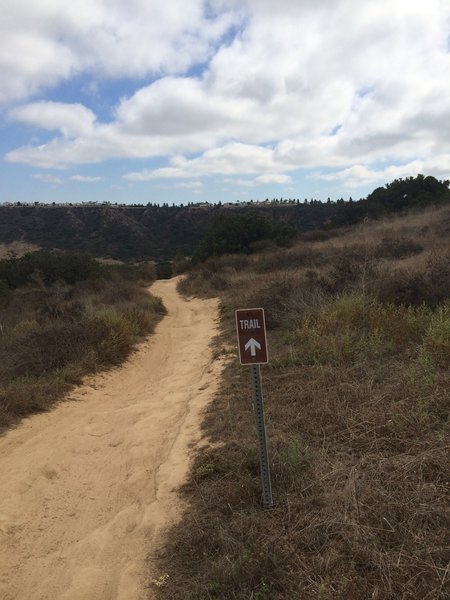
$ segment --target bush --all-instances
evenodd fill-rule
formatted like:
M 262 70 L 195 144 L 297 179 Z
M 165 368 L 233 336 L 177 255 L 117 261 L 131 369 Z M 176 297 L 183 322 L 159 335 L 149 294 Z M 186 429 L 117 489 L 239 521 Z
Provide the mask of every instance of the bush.
M 43 288 L 40 282 L 28 281 L 26 287 L 14 289 L 2 285 L 11 300 L 3 310 L 0 325 L 0 428 L 30 412 L 47 408 L 87 374 L 123 361 L 133 349 L 137 341 L 152 331 L 165 310 L 159 298 L 153 297 L 135 282 L 143 277 L 140 270 L 123 265 L 118 268 L 107 269 L 106 277 L 97 277 L 97 268 L 93 270 L 93 278 L 77 281 L 73 284 L 56 282 Z
M 156 278 L 159 279 L 169 279 L 172 277 L 173 273 L 172 267 L 171 263 L 167 262 L 160 262 L 162 263 L 157 263 L 156 268 Z
M 46 286 L 58 281 L 63 281 L 70 284 L 100 275 L 100 265 L 87 254 L 66 252 L 62 253 L 40 251 L 27 254 L 20 258 L 0 260 L 0 280 L 13 289 L 31 282 L 38 277 Z
M 248 253 L 255 244 L 264 240 L 273 240 L 279 245 L 287 245 L 295 236 L 295 230 L 287 225 L 277 224 L 258 212 L 253 211 L 242 214 L 221 214 L 214 222 L 203 240 L 199 245 L 193 257 L 194 262 L 201 262 L 212 256 L 220 256 L 224 254 L 239 253 Z

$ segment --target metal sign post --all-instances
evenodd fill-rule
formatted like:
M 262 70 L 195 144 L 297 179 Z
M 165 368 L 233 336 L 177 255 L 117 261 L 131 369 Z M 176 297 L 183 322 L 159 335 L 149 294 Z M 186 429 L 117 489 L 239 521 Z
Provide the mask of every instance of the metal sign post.
M 265 425 L 264 410 L 264 406 L 260 365 L 251 365 L 252 378 L 254 389 L 254 402 L 259 446 L 260 464 L 262 488 L 262 503 L 264 508 L 272 508 L 273 502 L 270 473 L 267 439 Z
M 236 323 L 240 360 L 241 364 L 250 365 L 254 394 L 254 402 L 259 448 L 260 465 L 262 488 L 262 504 L 264 508 L 273 508 L 273 503 L 267 441 L 264 413 L 264 404 L 260 364 L 268 362 L 264 309 L 258 308 L 256 309 L 241 309 L 236 311 Z

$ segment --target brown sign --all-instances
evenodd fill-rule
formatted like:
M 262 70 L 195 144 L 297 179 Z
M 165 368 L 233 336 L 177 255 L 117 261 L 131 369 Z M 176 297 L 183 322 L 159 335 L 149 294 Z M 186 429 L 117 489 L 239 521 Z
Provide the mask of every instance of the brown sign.
M 254 308 L 252 309 L 242 309 L 236 310 L 236 323 L 240 363 L 244 365 L 251 364 L 260 364 L 268 362 L 268 356 L 264 313 L 264 309 L 260 308 Z

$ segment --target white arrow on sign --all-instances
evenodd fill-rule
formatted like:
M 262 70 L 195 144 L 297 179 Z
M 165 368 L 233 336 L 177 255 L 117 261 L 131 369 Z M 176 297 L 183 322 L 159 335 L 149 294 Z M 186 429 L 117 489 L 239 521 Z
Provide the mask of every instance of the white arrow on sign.
M 251 339 L 246 343 L 244 348 L 247 351 L 249 348 L 250 350 L 252 358 L 256 356 L 256 349 L 261 350 L 261 346 L 260 343 L 253 338 L 249 338 Z

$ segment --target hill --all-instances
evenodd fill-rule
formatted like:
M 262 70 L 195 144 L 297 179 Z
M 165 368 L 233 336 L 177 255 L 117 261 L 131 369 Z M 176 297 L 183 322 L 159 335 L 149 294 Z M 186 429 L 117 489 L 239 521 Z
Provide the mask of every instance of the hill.
M 66 250 L 86 251 L 94 255 L 122 259 L 146 259 L 173 258 L 176 254 L 191 255 L 216 218 L 221 215 L 242 214 L 248 211 L 256 211 L 277 222 L 289 223 L 301 230 L 323 227 L 336 208 L 318 203 L 314 205 L 234 205 L 225 207 L 214 205 L 183 207 L 153 206 L 149 207 L 103 206 L 54 206 L 48 205 L 26 206 L 0 206 L 0 242 L 9 244 L 18 240 L 34 244 L 46 249 L 56 248 Z
M 171 535 L 160 562 L 160 572 L 169 575 L 157 598 L 192 600 L 199 598 L 339 600 L 448 598 L 448 546 L 445 541 L 448 498 L 448 409 L 450 382 L 450 206 L 441 206 L 414 213 L 373 220 L 329 231 L 316 238 L 307 233 L 289 248 L 265 248 L 257 253 L 216 256 L 196 266 L 179 286 L 188 295 L 221 295 L 221 334 L 215 352 L 229 357 L 225 378 L 205 420 L 205 435 L 210 443 L 199 453 L 184 492 L 189 508 Z M 262 511 L 259 459 L 249 369 L 238 365 L 234 309 L 259 306 L 265 308 L 270 360 L 262 368 L 274 510 Z
M 10 244 L 16 242 L 36 245 L 44 249 L 58 248 L 64 250 L 88 252 L 93 255 L 127 260 L 170 259 L 177 255 L 192 255 L 199 243 L 219 217 L 226 215 L 242 215 L 248 213 L 257 213 L 278 226 L 289 226 L 300 232 L 316 229 L 334 227 L 358 222 L 367 217 L 377 217 L 411 208 L 422 208 L 426 205 L 450 201 L 449 182 L 419 175 L 415 178 L 400 179 L 376 190 L 366 198 L 356 202 L 304 200 L 277 200 L 240 204 L 201 204 L 184 207 L 163 205 L 132 206 L 98 205 L 0 205 L 0 244 Z

